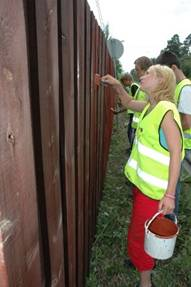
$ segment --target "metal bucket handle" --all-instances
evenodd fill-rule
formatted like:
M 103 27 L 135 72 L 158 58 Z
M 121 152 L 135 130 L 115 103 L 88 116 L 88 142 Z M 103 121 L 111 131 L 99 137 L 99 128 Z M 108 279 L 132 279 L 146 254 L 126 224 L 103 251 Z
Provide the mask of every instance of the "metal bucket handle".
M 147 220 L 145 224 L 146 234 L 148 231 L 148 229 L 150 225 L 159 214 L 163 213 L 163 210 L 158 211 L 155 215 L 154 213 L 153 217 L 147 222 Z M 175 219 L 174 223 L 177 224 L 177 218 L 175 213 L 171 213 L 173 214 Z

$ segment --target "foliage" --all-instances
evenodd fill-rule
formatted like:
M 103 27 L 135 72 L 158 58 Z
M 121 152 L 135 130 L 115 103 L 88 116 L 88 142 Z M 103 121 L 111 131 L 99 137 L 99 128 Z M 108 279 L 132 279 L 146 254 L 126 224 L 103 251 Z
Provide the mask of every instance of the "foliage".
M 183 43 L 183 45 L 181 49 L 182 49 L 181 56 L 182 57 L 187 56 L 191 56 L 191 48 L 190 50 L 191 46 L 191 34 L 189 34 L 186 38 Z
M 103 195 L 103 199 L 100 206 L 97 224 L 97 231 L 95 241 L 92 249 L 90 269 L 89 277 L 87 278 L 86 287 L 133 287 L 138 281 L 138 275 L 135 270 L 126 268 L 123 263 L 126 256 L 126 241 L 127 229 L 130 218 L 132 199 L 131 188 L 123 174 L 124 165 L 127 159 L 126 149 L 127 145 L 126 127 L 124 125 L 126 118 L 125 113 L 119 115 L 115 118 L 115 122 L 110 150 L 108 166 Z M 186 287 L 191 286 L 191 228 L 190 224 L 191 220 L 191 194 L 189 184 L 184 184 L 180 200 L 180 212 L 178 222 L 180 229 L 180 233 L 177 238 L 175 253 L 171 259 L 157 262 L 157 267 L 153 272 L 153 280 L 156 286 L 163 287 Z
M 191 78 L 191 54 L 190 56 L 186 56 L 182 57 L 181 62 L 181 66 L 184 73 L 190 80 Z
M 191 34 L 189 34 L 183 42 L 183 43 L 180 42 L 179 35 L 177 34 L 175 34 L 171 39 L 167 41 L 167 46 L 161 51 L 167 50 L 172 52 L 175 53 L 180 60 L 181 64 L 181 67 L 183 71 L 188 78 L 191 78 Z
M 117 79 L 120 79 L 123 72 L 124 72 L 122 66 L 121 62 L 118 60 L 115 61 L 116 76 Z
M 176 33 L 171 39 L 167 41 L 167 47 L 164 49 L 167 50 L 174 52 L 177 56 L 179 59 L 181 56 L 182 52 L 181 47 L 182 49 L 182 43 L 181 43 L 178 35 Z
M 181 58 L 187 56 L 191 56 L 191 49 L 190 51 L 191 45 L 191 34 L 189 34 L 183 42 L 182 44 L 180 41 L 180 39 L 178 34 L 175 34 L 171 39 L 167 41 L 167 45 L 165 49 L 164 47 L 164 50 L 168 50 L 171 51 L 176 54 L 178 58 Z

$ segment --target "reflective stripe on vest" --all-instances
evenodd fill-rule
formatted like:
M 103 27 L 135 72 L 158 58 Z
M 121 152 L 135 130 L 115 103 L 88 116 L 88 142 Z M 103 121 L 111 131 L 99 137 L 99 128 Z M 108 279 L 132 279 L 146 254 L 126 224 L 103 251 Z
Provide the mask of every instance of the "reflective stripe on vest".
M 159 200 L 162 198 L 166 190 L 168 183 L 169 169 L 170 159 L 170 155 L 169 151 L 160 145 L 159 133 L 162 121 L 166 113 L 170 110 L 173 112 L 174 118 L 180 130 L 182 137 L 182 143 L 183 141 L 183 134 L 182 132 L 179 114 L 175 105 L 172 103 L 165 101 L 160 101 L 155 107 L 149 114 L 145 115 L 150 105 L 147 105 L 141 115 L 139 123 L 137 128 L 136 135 L 131 155 L 125 167 L 125 174 L 133 184 L 137 186 L 144 194 L 151 198 Z M 182 149 L 182 160 L 184 156 L 184 149 Z
M 183 80 L 177 84 L 175 92 L 175 101 L 178 107 L 179 104 L 180 98 L 180 97 L 182 89 L 186 86 L 190 86 L 191 88 L 191 81 L 189 79 L 185 79 Z M 185 149 L 191 149 L 191 128 L 184 131 L 184 143 Z
M 163 154 L 162 153 L 155 150 L 142 144 L 138 141 L 136 139 L 137 148 L 139 153 L 148 157 L 154 160 L 159 162 L 160 163 L 168 166 L 170 161 L 170 160 L 169 156 L 167 156 Z
M 158 188 L 166 189 L 168 185 L 168 181 L 166 180 L 159 179 L 158 177 L 153 176 L 148 173 L 144 172 L 138 165 L 137 161 L 130 159 L 128 163 L 130 167 L 131 167 L 136 171 L 138 175 L 142 180 L 146 182 L 150 185 L 152 185 Z

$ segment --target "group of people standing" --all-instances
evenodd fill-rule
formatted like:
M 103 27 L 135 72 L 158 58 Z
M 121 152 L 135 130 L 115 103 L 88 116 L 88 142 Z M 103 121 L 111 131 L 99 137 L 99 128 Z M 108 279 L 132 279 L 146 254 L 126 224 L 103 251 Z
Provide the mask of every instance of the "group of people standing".
M 140 283 L 136 286 L 145 287 L 150 287 L 155 286 L 151 279 L 151 272 L 155 265 L 155 260 L 144 251 L 144 227 L 145 221 L 152 217 L 155 213 L 161 210 L 164 215 L 178 212 L 178 199 L 181 187 L 180 180 L 180 176 L 181 166 L 184 158 L 190 158 L 191 154 L 191 81 L 186 78 L 181 68 L 180 63 L 176 55 L 169 51 L 165 51 L 158 56 L 157 60 L 157 64 L 153 65 L 150 59 L 146 57 L 140 57 L 135 62 L 135 68 L 139 82 L 139 86 L 132 98 L 131 88 L 128 93 L 121 82 L 109 75 L 103 76 L 101 80 L 113 89 L 120 100 L 122 105 L 128 110 L 133 111 L 131 126 L 131 133 L 130 140 L 133 139 L 132 150 L 125 167 L 125 175 L 133 185 L 133 203 L 131 221 L 128 230 L 128 254 L 131 264 L 137 269 L 140 274 Z

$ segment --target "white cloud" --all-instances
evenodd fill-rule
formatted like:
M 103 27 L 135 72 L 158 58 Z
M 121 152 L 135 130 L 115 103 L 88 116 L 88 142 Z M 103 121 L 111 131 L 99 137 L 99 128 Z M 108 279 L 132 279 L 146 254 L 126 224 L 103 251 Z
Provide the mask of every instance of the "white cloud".
M 115 1 L 109 0 L 98 0 L 99 3 L 104 24 L 109 24 L 110 32 L 111 36 L 120 40 L 124 40 L 124 53 L 120 60 L 125 70 L 129 71 L 134 67 L 133 63 L 136 58 L 144 55 L 150 57 L 156 57 L 167 44 L 167 40 L 171 39 L 174 34 L 178 34 L 180 36 L 180 40 L 183 41 L 191 32 L 189 22 L 190 22 L 191 8 L 191 0 L 162 0 L 158 1 L 154 0 L 132 0 L 134 1 L 120 0 Z M 89 3 L 99 23 L 98 11 L 96 5 L 96 0 L 88 0 Z

